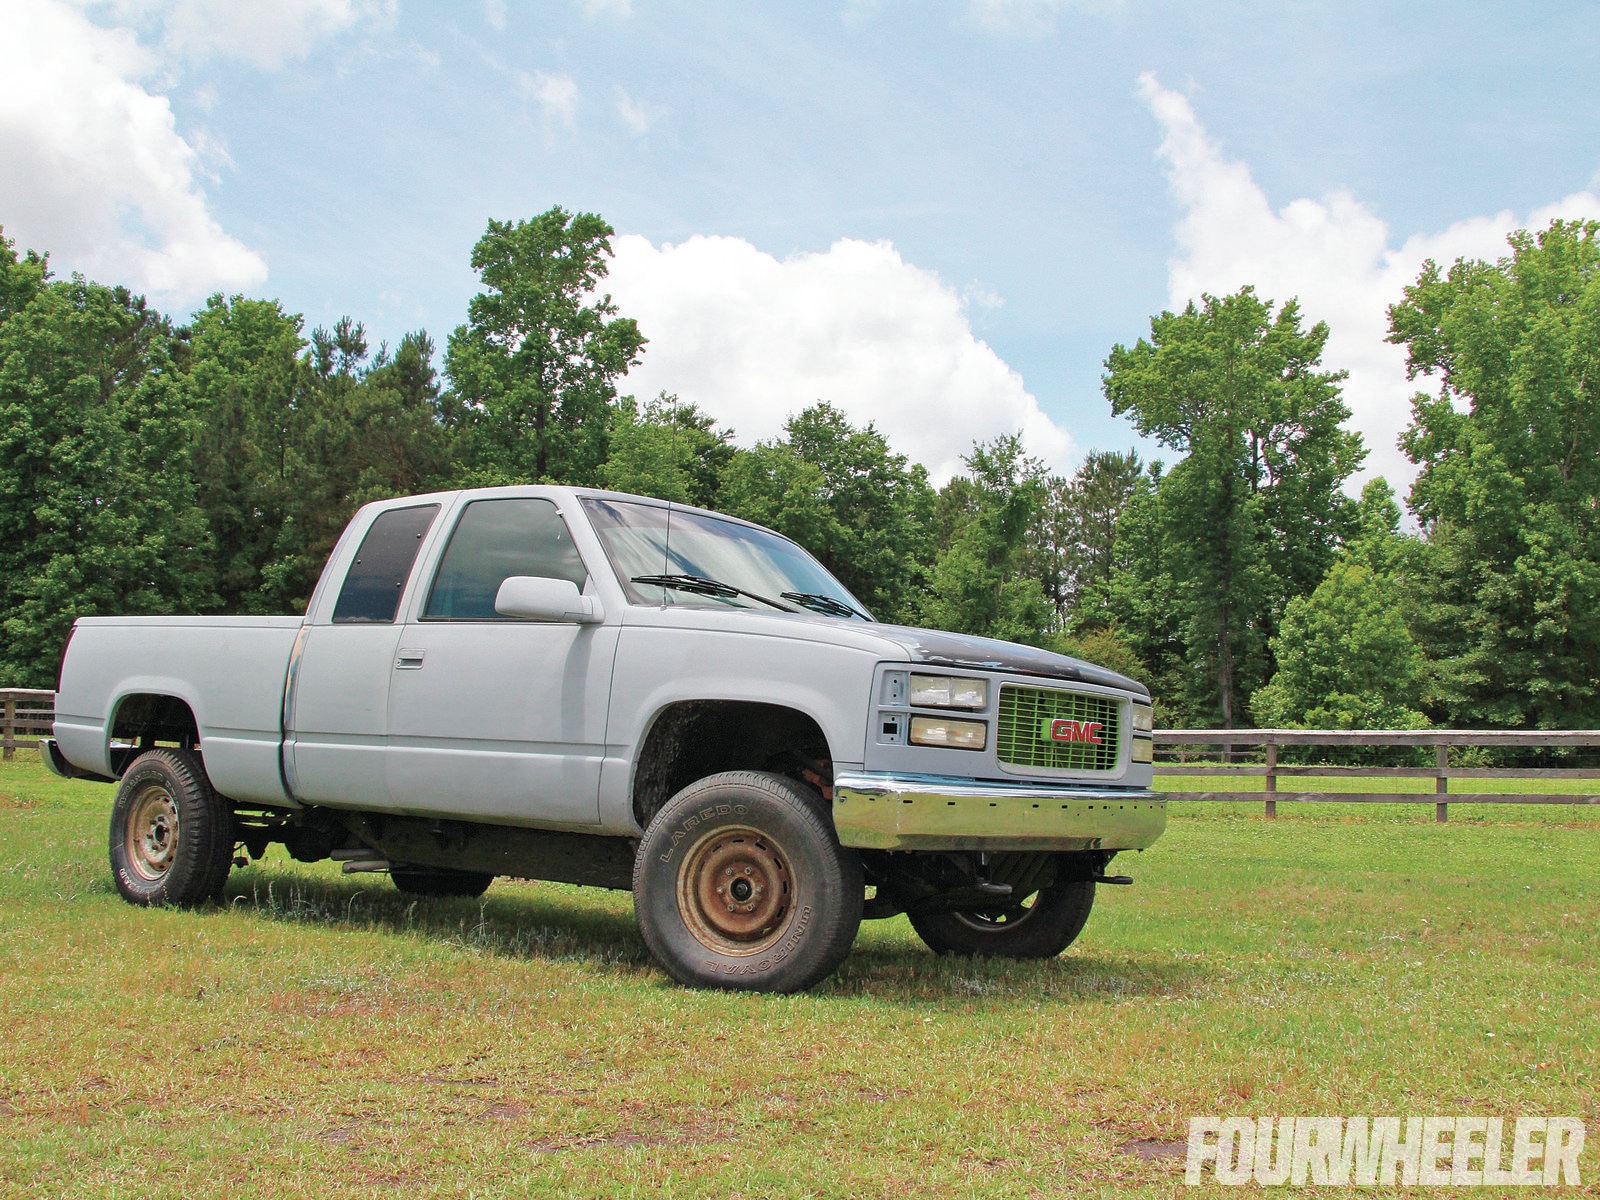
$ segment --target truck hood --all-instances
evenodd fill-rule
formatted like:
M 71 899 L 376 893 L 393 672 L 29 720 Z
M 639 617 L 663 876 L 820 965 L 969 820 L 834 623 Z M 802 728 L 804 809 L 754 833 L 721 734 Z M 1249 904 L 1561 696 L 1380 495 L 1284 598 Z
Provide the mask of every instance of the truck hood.
M 1080 660 L 1034 647 L 983 637 L 910 627 L 878 624 L 869 627 L 872 633 L 903 648 L 911 662 L 948 667 L 1010 672 L 1098 685 L 1125 690 L 1146 697 L 1150 694 L 1145 685 L 1122 675 Z
M 622 622 L 629 625 L 703 629 L 851 645 L 865 652 L 937 667 L 1008 672 L 1064 681 L 1099 685 L 1149 697 L 1145 684 L 1084 661 L 1026 645 L 970 635 L 827 616 L 811 612 L 781 613 L 751 609 L 711 608 L 699 605 L 633 606 L 623 608 Z

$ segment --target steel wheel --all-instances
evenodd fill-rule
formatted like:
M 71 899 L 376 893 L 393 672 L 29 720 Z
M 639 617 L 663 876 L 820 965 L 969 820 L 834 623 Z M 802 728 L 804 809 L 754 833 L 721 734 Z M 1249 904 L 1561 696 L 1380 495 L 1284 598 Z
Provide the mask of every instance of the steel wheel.
M 160 783 L 151 783 L 139 789 L 132 801 L 126 832 L 126 851 L 128 867 L 142 879 L 152 883 L 161 881 L 171 869 L 178 845 L 180 822 L 177 805 L 167 787 Z
M 141 905 L 194 904 L 220 895 L 231 867 L 235 841 L 233 813 L 228 802 L 213 790 L 198 756 L 185 750 L 159 749 L 142 753 L 125 771 L 112 808 L 109 835 L 110 863 L 116 886 L 126 900 Z
M 1088 880 L 1058 882 L 1037 891 L 1028 899 L 1002 907 L 958 912 L 909 912 L 910 923 L 924 942 L 936 953 L 1024 959 L 1054 958 L 1076 939 L 1086 923 L 1094 901 L 1095 885 Z
M 1040 893 L 1036 892 L 1017 903 L 1000 909 L 952 913 L 956 920 L 980 934 L 992 934 L 1016 929 L 1034 917 L 1038 909 Z
M 684 856 L 677 877 L 678 904 L 688 930 L 708 950 L 734 956 L 758 955 L 776 944 L 785 931 L 791 911 L 791 874 L 787 858 L 776 839 L 752 828 L 736 826 L 708 833 Z
M 811 987 L 833 971 L 848 952 L 861 918 L 864 885 L 859 855 L 839 845 L 824 801 L 815 790 L 781 774 L 736 770 L 706 777 L 680 791 L 650 821 L 635 857 L 633 890 L 638 927 L 655 961 L 681 984 L 787 993 Z

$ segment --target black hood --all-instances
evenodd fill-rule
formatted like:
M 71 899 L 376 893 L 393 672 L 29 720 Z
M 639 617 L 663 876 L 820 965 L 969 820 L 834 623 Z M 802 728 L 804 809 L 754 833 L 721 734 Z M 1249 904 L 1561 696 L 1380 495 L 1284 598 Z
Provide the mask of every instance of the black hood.
M 1003 671 L 1073 682 L 1089 683 L 1124 690 L 1146 697 L 1150 694 L 1145 685 L 1117 673 L 1074 658 L 1033 647 L 989 638 L 901 626 L 877 625 L 870 628 L 873 633 L 903 646 L 913 662 L 946 667 Z

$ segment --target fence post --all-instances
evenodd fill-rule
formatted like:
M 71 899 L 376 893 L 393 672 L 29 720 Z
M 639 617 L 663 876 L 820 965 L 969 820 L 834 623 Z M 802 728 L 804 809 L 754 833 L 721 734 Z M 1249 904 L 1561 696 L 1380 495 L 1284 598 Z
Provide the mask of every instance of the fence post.
M 8 761 L 13 759 L 16 742 L 15 737 L 15 721 L 16 701 L 14 697 L 7 696 L 4 701 L 4 727 L 0 734 L 3 739 L 3 760 Z
M 1436 748 L 1436 794 L 1442 796 L 1448 793 L 1449 746 L 1441 745 Z M 1440 800 L 1435 803 L 1436 815 L 1436 823 L 1447 823 L 1447 802 Z
M 1265 805 L 1265 812 L 1268 819 L 1276 819 L 1276 801 L 1273 797 L 1277 790 L 1277 777 L 1276 770 L 1278 758 L 1278 745 L 1274 742 L 1269 742 L 1265 748 L 1265 790 L 1268 796 Z

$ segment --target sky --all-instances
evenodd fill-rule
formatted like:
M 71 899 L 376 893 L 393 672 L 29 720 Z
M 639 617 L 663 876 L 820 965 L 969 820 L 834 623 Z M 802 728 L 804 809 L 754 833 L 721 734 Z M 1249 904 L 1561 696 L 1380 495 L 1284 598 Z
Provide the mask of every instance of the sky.
M 1510 230 L 1600 213 L 1600 26 L 1589 3 L 1209 3 L 1106 0 L 841 0 L 811 3 L 627 0 L 421 2 L 417 0 L 0 0 L 6 67 L 0 74 L 0 227 L 19 247 L 50 252 L 53 271 L 132 285 L 180 320 L 214 292 L 275 296 L 311 328 L 354 315 L 376 343 L 422 327 L 442 348 L 478 285 L 468 259 L 488 220 L 528 218 L 554 206 L 601 213 L 616 231 L 607 291 L 651 340 L 621 389 L 645 398 L 666 390 L 711 412 L 745 443 L 778 434 L 787 415 L 826 399 L 946 480 L 975 440 L 1021 430 L 1029 450 L 1064 472 L 1095 448 L 1174 458 L 1111 413 L 1100 387 L 1106 354 L 1147 334 L 1152 314 L 1247 284 L 1331 326 L 1324 365 L 1349 372 L 1344 394 L 1371 453 L 1360 478 L 1383 473 L 1403 492 L 1414 472 L 1394 443 L 1410 417 L 1403 348 L 1385 344 L 1386 313 L 1427 259 L 1499 258 Z

